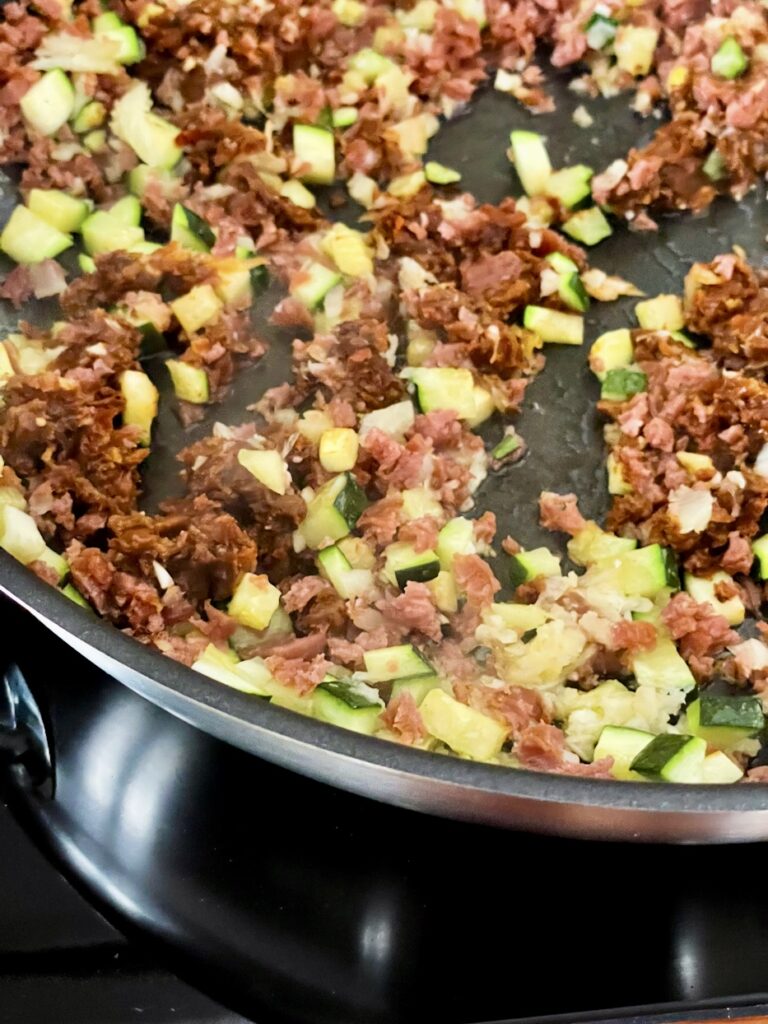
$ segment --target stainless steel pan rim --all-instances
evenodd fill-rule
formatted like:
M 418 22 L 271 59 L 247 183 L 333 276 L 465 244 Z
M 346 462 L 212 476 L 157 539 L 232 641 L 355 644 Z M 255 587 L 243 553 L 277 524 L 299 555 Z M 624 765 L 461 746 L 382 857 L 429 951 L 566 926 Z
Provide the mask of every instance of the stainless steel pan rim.
M 520 771 L 417 750 L 321 723 L 227 688 L 141 644 L 71 602 L 0 551 L 0 591 L 35 615 L 60 637 L 134 691 L 191 724 L 245 750 L 322 781 L 376 799 L 443 816 L 557 834 L 594 838 L 682 842 L 727 842 L 768 838 L 768 785 L 656 785 Z

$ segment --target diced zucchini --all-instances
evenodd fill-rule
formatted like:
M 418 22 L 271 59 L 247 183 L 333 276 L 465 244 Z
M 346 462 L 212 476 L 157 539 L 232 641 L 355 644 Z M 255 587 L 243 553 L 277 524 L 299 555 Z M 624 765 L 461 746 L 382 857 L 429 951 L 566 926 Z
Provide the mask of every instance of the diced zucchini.
M 698 781 L 705 784 L 728 784 L 738 782 L 743 776 L 743 771 L 729 756 L 721 751 L 714 751 L 706 756 L 702 765 L 700 777 Z
M 425 412 L 441 409 L 453 409 L 459 418 L 469 420 L 473 418 L 476 412 L 476 397 L 474 392 L 475 384 L 471 371 L 462 368 L 444 367 L 415 367 L 408 372 L 415 385 L 420 409 Z
M 614 41 L 619 23 L 614 19 L 600 13 L 595 13 L 590 18 L 585 27 L 585 33 L 588 45 L 593 50 L 601 50 Z
M 310 262 L 302 268 L 300 273 L 291 286 L 291 294 L 309 309 L 313 309 L 321 303 L 329 291 L 337 285 L 342 279 L 342 275 L 337 271 L 316 262 Z
M 442 570 L 452 571 L 454 556 L 459 555 L 476 554 L 477 550 L 473 525 L 472 521 L 463 517 L 456 517 L 448 522 L 439 532 L 436 551 Z
M 361 418 L 359 429 L 359 435 L 362 440 L 371 429 L 378 429 L 398 440 L 402 440 L 407 432 L 413 427 L 415 419 L 415 411 L 410 398 L 402 401 L 368 413 Z
M 584 337 L 584 322 L 582 317 L 577 315 L 564 313 L 541 306 L 530 305 L 525 307 L 523 321 L 524 326 L 535 333 L 545 342 L 575 345 L 581 345 Z
M 562 226 L 562 230 L 572 238 L 585 245 L 594 246 L 612 234 L 612 230 L 601 209 L 597 205 L 577 212 L 570 217 Z
M 429 32 L 433 30 L 439 5 L 437 0 L 419 0 L 409 9 L 395 9 L 394 13 L 404 28 L 415 28 L 422 32 Z
M 716 472 L 715 466 L 710 456 L 699 453 L 680 451 L 676 453 L 677 461 L 690 473 L 695 476 L 701 473 L 706 473 L 712 475 Z
M 337 545 L 349 562 L 353 568 L 373 569 L 377 561 L 376 556 L 372 548 L 361 538 L 349 535 L 340 540 Z
M 608 370 L 605 374 L 601 389 L 601 400 L 622 402 L 636 394 L 647 390 L 647 377 L 645 373 L 639 370 L 624 367 Z
M 387 546 L 385 550 L 385 563 L 382 571 L 385 578 L 392 584 L 404 590 L 409 581 L 425 583 L 437 576 L 440 570 L 440 562 L 435 551 L 428 550 L 417 553 L 411 544 L 404 542 L 396 542 Z
M 128 226 L 137 227 L 141 224 L 142 210 L 141 205 L 137 197 L 133 195 L 126 195 L 111 206 L 108 211 L 109 215 L 123 225 Z
M 346 536 L 354 526 L 368 503 L 366 496 L 351 474 L 343 473 L 324 484 L 308 504 L 306 516 L 299 529 L 308 547 L 316 549 L 329 542 L 334 542 Z
M 362 233 L 353 230 L 341 223 L 335 223 L 326 233 L 321 242 L 321 248 L 332 260 L 341 273 L 353 277 L 369 277 L 373 272 L 374 268 L 372 251 L 365 237 Z
M 357 122 L 359 116 L 357 108 L 352 106 L 342 106 L 332 111 L 331 118 L 333 128 L 344 128 L 349 127 Z
M 317 562 L 320 572 L 332 585 L 337 592 L 345 601 L 365 594 L 370 591 L 373 583 L 373 574 L 369 568 L 354 568 L 338 544 L 321 549 L 317 556 Z
M 540 577 L 560 576 L 561 572 L 560 561 L 554 554 L 545 547 L 523 551 L 511 557 L 510 564 L 509 580 L 512 587 L 516 587 Z
M 255 630 L 266 629 L 279 605 L 280 599 L 280 591 L 271 584 L 267 576 L 250 573 L 245 573 L 236 586 L 227 609 L 228 614 L 239 623 Z
M 520 445 L 520 437 L 513 431 L 506 434 L 498 444 L 492 449 L 491 454 L 492 458 L 496 460 L 501 460 L 519 449 Z
M 729 80 L 739 77 L 746 71 L 749 65 L 749 61 L 737 39 L 730 35 L 722 43 L 711 59 L 710 64 L 712 73 L 718 77 Z
M 642 780 L 643 776 L 632 770 L 630 766 L 635 759 L 654 738 L 654 734 L 633 728 L 612 726 L 605 726 L 602 730 L 594 751 L 593 762 L 609 757 L 613 759 L 611 771 L 614 778 L 624 780 Z
M 288 473 L 285 461 L 279 451 L 272 449 L 259 449 L 243 448 L 237 452 L 237 462 L 270 490 L 280 495 L 284 495 L 287 489 Z
M 495 616 L 500 617 L 506 626 L 522 635 L 532 630 L 536 630 L 546 622 L 549 617 L 546 611 L 537 605 L 529 604 L 522 604 L 511 602 L 502 602 L 491 606 L 490 612 Z
M 590 306 L 590 299 L 578 273 L 571 273 L 560 275 L 558 294 L 562 301 L 570 308 L 580 313 L 586 312 Z
M 89 604 L 78 590 L 77 590 L 70 582 L 61 589 L 61 593 L 74 603 L 86 609 L 90 610 L 90 606 Z
M 75 103 L 75 94 L 70 80 L 62 70 L 56 68 L 46 71 L 43 75 L 25 94 L 20 101 L 20 108 L 27 123 L 36 131 L 45 136 L 53 135 L 66 123 L 73 114 Z
M 239 662 L 233 652 L 223 651 L 210 643 L 203 652 L 190 667 L 218 682 L 240 691 L 262 697 L 270 696 L 270 689 L 263 685 L 271 679 L 271 675 L 262 659 L 256 658 L 249 661 Z
M 95 261 L 92 257 L 84 253 L 80 253 L 78 256 L 78 264 L 81 271 L 85 274 L 95 273 L 97 267 Z
M 425 165 L 424 170 L 427 181 L 434 184 L 443 185 L 454 184 L 461 180 L 461 173 L 453 169 L 434 161 L 428 161 Z
M 165 198 L 171 198 L 178 188 L 180 180 L 178 176 L 166 169 L 151 166 L 141 163 L 131 170 L 128 175 L 128 188 L 132 194 L 143 200 L 147 188 L 151 185 L 157 188 Z
M 557 251 L 547 254 L 545 259 L 559 275 L 566 275 L 574 273 L 579 273 L 579 267 L 575 261 L 563 253 Z
M 203 284 L 195 287 L 184 295 L 170 303 L 171 308 L 176 318 L 184 330 L 189 334 L 196 332 L 208 324 L 218 319 L 223 307 L 222 301 L 216 294 L 212 286 L 208 284 Z
M 584 164 L 580 164 L 565 168 L 551 174 L 546 182 L 545 191 L 546 195 L 557 199 L 563 207 L 570 208 L 575 206 L 590 195 L 591 190 L 590 183 L 593 173 L 593 169 Z
M 600 381 L 604 381 L 607 373 L 611 370 L 622 368 L 632 364 L 634 357 L 634 350 L 631 333 L 628 329 L 622 328 L 602 334 L 593 344 L 590 350 L 589 361 L 590 367 Z
M 293 124 L 293 144 L 296 166 L 300 172 L 299 177 L 305 182 L 310 184 L 331 185 L 335 179 L 335 142 L 333 133 L 323 128 L 311 125 Z
M 719 182 L 727 176 L 728 172 L 726 163 L 719 150 L 713 149 L 707 157 L 702 166 L 702 172 L 713 182 Z
M 53 189 L 47 190 L 33 189 L 29 192 L 27 203 L 29 210 L 44 221 L 64 234 L 70 233 L 78 230 L 88 214 L 90 209 L 87 201 L 73 197 L 62 191 Z
M 768 579 L 768 534 L 764 534 L 752 542 L 752 550 L 757 561 L 757 570 L 759 579 L 764 580 Z
M 111 11 L 94 18 L 93 29 L 96 36 L 103 36 L 117 44 L 117 59 L 120 64 L 129 65 L 137 62 L 143 59 L 146 51 L 143 42 L 133 26 L 127 24 Z
M 125 370 L 120 377 L 120 387 L 124 402 L 123 417 L 123 424 L 134 426 L 139 429 L 139 443 L 143 446 L 150 446 L 152 424 L 157 414 L 159 398 L 158 390 L 145 372 L 134 370 Z
M 499 722 L 460 702 L 439 688 L 434 688 L 427 693 L 420 706 L 422 720 L 428 732 L 458 754 L 478 760 L 490 760 L 500 752 L 507 735 L 507 728 Z
M 659 35 L 658 29 L 648 26 L 625 25 L 618 27 L 614 40 L 614 50 L 619 68 L 634 77 L 647 75 L 651 69 Z
M 114 104 L 110 124 L 114 134 L 132 148 L 141 161 L 152 166 L 170 170 L 179 160 L 183 152 L 175 142 L 180 129 L 152 112 L 152 101 L 149 88 L 145 82 L 138 82 Z
M 607 483 L 608 493 L 612 495 L 624 495 L 633 493 L 633 488 L 626 478 L 624 471 L 624 466 L 614 452 L 610 452 L 607 457 L 606 461 Z
M 353 468 L 356 464 L 359 448 L 359 438 L 357 432 L 350 428 L 340 428 L 336 427 L 324 432 L 320 439 L 318 453 L 320 463 L 326 471 L 334 473 L 344 472 Z
M 639 324 L 643 329 L 654 330 L 678 331 L 683 329 L 685 325 L 682 301 L 678 296 L 671 294 L 664 294 L 643 301 L 635 305 L 635 314 Z
M 0 506 L 6 505 L 11 505 L 22 510 L 26 510 L 27 506 L 27 502 L 22 492 L 17 487 L 5 486 L 0 486 Z
M 619 586 L 626 595 L 639 596 L 652 598 L 667 586 L 678 588 L 679 584 L 676 566 L 672 564 L 668 550 L 657 544 L 653 544 L 629 551 L 617 558 L 615 564 Z
M 485 3 L 485 0 L 444 0 L 445 7 L 452 8 L 456 10 L 462 17 L 469 21 L 474 21 L 481 30 L 487 25 L 488 21 Z
M 372 84 L 378 78 L 389 71 L 395 66 L 393 61 L 389 58 L 384 56 L 369 48 L 364 48 L 351 56 L 348 62 L 348 68 L 361 76 L 366 84 Z
M 45 541 L 39 531 L 34 519 L 26 512 L 10 504 L 2 504 L 0 508 L 0 547 L 24 564 L 34 561 L 40 557 L 46 549 Z
M 409 521 L 429 516 L 439 521 L 443 519 L 444 515 L 443 507 L 437 499 L 434 492 L 427 486 L 406 489 L 401 492 L 402 504 L 401 510 L 403 519 Z
M 718 583 L 732 584 L 732 577 L 723 571 L 717 571 L 709 577 L 697 577 L 687 571 L 684 575 L 684 588 L 696 602 L 709 604 L 719 614 L 725 617 L 730 626 L 739 626 L 744 620 L 746 612 L 744 604 L 737 594 L 725 600 L 718 598 L 715 592 Z
M 175 203 L 173 210 L 171 228 L 171 241 L 176 242 L 184 248 L 194 251 L 203 252 L 208 252 L 215 243 L 216 237 L 213 230 L 203 219 L 180 203 Z
M 407 692 L 412 697 L 416 705 L 420 706 L 426 696 L 431 690 L 441 687 L 440 678 L 436 675 L 429 675 L 420 677 L 395 680 L 392 685 L 391 695 L 393 699 Z
M 107 112 L 106 107 L 99 101 L 90 101 L 77 113 L 72 123 L 74 131 L 81 134 L 86 134 L 102 126 L 106 120 Z
M 423 170 L 418 170 L 407 174 L 401 175 L 391 180 L 387 188 L 387 192 L 391 195 L 397 198 L 409 198 L 417 194 L 424 186 L 426 182 L 426 177 Z
M 621 537 L 603 530 L 593 522 L 588 522 L 584 528 L 574 535 L 567 545 L 568 555 L 576 564 L 584 566 L 606 562 L 611 562 L 624 554 L 637 548 L 637 539 Z
M 209 401 L 210 393 L 208 376 L 204 369 L 176 359 L 168 359 L 165 364 L 170 374 L 177 398 L 194 404 L 203 404 Z
M 35 264 L 47 259 L 54 258 L 73 244 L 71 236 L 62 232 L 25 207 L 17 206 L 13 211 L 0 236 L 0 247 L 11 259 L 20 264 Z
M 744 695 L 729 696 L 704 694 L 687 707 L 686 716 L 689 730 L 694 735 L 700 737 L 712 746 L 723 749 L 733 748 L 745 739 L 758 735 L 766 724 L 761 700 L 758 696 Z
M 663 734 L 656 737 L 641 750 L 631 763 L 630 769 L 648 778 L 677 783 L 694 783 L 699 781 L 704 760 L 707 751 L 706 742 L 698 737 L 670 734 Z
M 373 734 L 379 723 L 379 717 L 384 708 L 384 703 L 375 689 L 357 680 L 345 680 L 327 677 L 313 692 L 313 709 L 316 717 L 326 722 L 364 734 Z
M 476 384 L 473 386 L 474 413 L 466 420 L 468 426 L 474 428 L 486 421 L 496 410 L 496 405 L 493 397 L 490 391 Z
M 98 129 L 87 133 L 82 140 L 84 146 L 90 153 L 102 153 L 106 147 L 107 137 L 105 129 Z
M 679 690 L 687 692 L 695 688 L 696 682 L 688 666 L 677 650 L 672 640 L 660 635 L 653 650 L 635 653 L 631 659 L 631 666 L 638 685 L 648 685 L 661 690 Z
M 216 260 L 216 279 L 211 283 L 217 295 L 228 308 L 237 310 L 246 309 L 252 304 L 254 289 L 254 272 L 266 269 L 256 260 L 245 260 L 235 257 L 229 257 Z
M 69 573 L 69 563 L 61 554 L 48 547 L 35 560 L 46 564 L 57 576 L 57 583 L 60 584 L 65 580 Z
M 125 225 L 105 211 L 97 211 L 86 218 L 80 228 L 84 246 L 91 256 L 116 250 L 127 250 L 144 240 L 144 232 L 142 228 L 131 225 Z
M 513 130 L 510 135 L 513 159 L 518 176 L 525 191 L 530 197 L 545 194 L 552 171 L 552 167 L 543 137 L 538 133 L 521 130 Z
M 298 180 L 293 179 L 284 183 L 280 190 L 280 195 L 288 199 L 295 205 L 304 209 L 313 209 L 316 205 L 316 199 L 313 193 L 308 189 Z
M 437 576 L 427 582 L 427 586 L 431 593 L 436 607 L 445 614 L 455 614 L 458 609 L 458 595 L 454 577 L 451 572 L 441 569 Z
M 399 679 L 429 676 L 435 676 L 434 668 L 426 658 L 410 643 L 396 646 L 365 651 L 363 656 L 368 677 L 373 682 L 385 682 Z

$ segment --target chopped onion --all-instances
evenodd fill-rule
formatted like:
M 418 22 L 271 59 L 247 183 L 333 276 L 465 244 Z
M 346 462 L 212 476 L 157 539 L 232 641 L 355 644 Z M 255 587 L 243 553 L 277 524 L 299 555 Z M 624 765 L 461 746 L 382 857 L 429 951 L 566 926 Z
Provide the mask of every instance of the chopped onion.
M 711 521 L 714 502 L 713 496 L 709 491 L 696 489 L 683 485 L 670 493 L 669 500 L 669 512 L 678 523 L 681 533 L 701 532 L 705 530 Z
M 753 469 L 754 473 L 768 480 L 768 443 L 763 445 L 756 457 Z
M 167 590 L 173 586 L 174 586 L 175 582 L 173 578 L 159 561 L 155 560 L 153 562 L 153 570 L 159 586 L 163 590 Z

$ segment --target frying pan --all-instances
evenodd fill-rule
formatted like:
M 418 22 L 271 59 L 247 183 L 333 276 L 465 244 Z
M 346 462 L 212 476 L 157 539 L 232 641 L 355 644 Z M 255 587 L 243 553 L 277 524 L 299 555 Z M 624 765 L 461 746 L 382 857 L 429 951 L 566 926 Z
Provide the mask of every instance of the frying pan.
M 195 726 L 263 758 L 356 793 L 425 812 L 498 825 L 584 838 L 689 843 L 742 841 L 768 838 L 768 785 L 674 786 L 567 777 L 505 768 L 416 750 L 314 721 L 220 685 L 142 645 L 73 604 L 0 551 L 0 590 L 32 613 L 51 630 L 128 687 Z M 489 478 L 478 494 L 478 512 L 490 507 L 497 515 L 500 536 L 510 533 L 527 546 L 556 543 L 536 523 L 536 499 L 542 489 L 577 492 L 585 516 L 599 518 L 607 510 L 601 425 L 593 407 L 598 393 L 581 348 L 549 346 L 546 369 L 529 388 L 524 409 L 516 424 L 530 447 L 524 461 Z M 761 188 L 738 204 L 722 199 L 701 217 L 685 215 L 662 219 L 658 233 L 631 234 L 621 226 L 591 254 L 593 265 L 631 280 L 649 294 L 681 291 L 684 275 L 693 260 L 707 260 L 739 243 L 757 265 L 765 260 L 765 202 Z M 240 423 L 250 418 L 246 409 L 265 389 L 285 380 L 289 374 L 291 334 L 269 328 L 265 321 L 279 293 L 262 296 L 253 315 L 271 347 L 262 361 L 241 371 L 224 401 L 208 411 L 207 420 L 184 431 L 175 416 L 169 382 L 160 357 L 149 359 L 147 367 L 164 396 L 145 475 L 145 508 L 181 491 L 174 453 L 210 430 L 213 422 Z M 530 126 L 531 118 L 510 99 L 486 89 L 463 116 L 444 126 L 434 141 L 429 156 L 463 171 L 463 185 L 481 201 L 495 202 L 521 191 L 505 155 L 510 128 Z M 627 96 L 587 103 L 594 120 L 590 128 L 577 128 L 571 116 L 581 99 L 567 88 L 567 78 L 549 75 L 558 111 L 537 118 L 533 127 L 547 134 L 555 167 L 581 160 L 599 169 L 651 135 L 658 122 L 652 117 L 644 121 L 631 112 Z M 587 338 L 630 322 L 631 299 L 595 305 L 587 316 Z M 32 304 L 23 315 L 32 321 L 53 315 L 43 304 Z M 8 330 L 16 325 L 12 309 L 5 309 L 0 326 Z M 488 432 L 499 436 L 502 425 L 491 423 Z M 7 187 L 4 204 L 13 204 L 12 189 Z M 351 220 L 360 212 L 355 208 L 345 212 Z

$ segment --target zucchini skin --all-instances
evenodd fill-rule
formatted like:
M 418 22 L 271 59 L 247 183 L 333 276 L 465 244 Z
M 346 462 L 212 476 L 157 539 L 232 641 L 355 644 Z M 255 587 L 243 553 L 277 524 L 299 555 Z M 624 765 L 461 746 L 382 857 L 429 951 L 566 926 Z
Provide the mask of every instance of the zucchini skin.
M 334 501 L 334 506 L 346 522 L 350 529 L 354 528 L 358 520 L 369 503 L 366 494 L 351 475 L 347 474 L 346 484 Z

